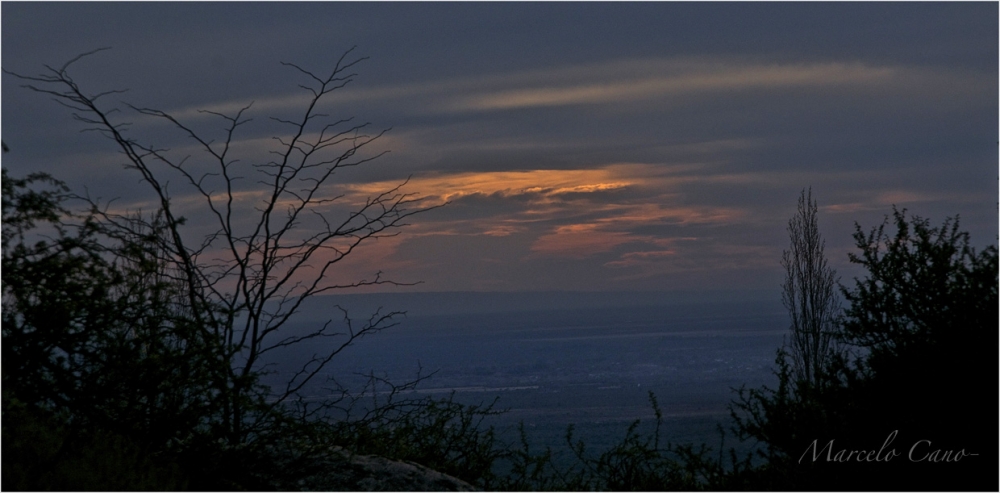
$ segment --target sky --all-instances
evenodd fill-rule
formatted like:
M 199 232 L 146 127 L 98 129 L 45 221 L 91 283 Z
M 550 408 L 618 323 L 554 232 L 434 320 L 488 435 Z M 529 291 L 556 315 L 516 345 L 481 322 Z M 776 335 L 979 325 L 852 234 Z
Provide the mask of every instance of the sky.
M 305 77 L 280 62 L 290 62 L 317 73 L 329 71 L 343 55 L 364 57 L 351 84 L 329 95 L 322 109 L 333 118 L 352 117 L 376 130 L 389 129 L 371 148 L 372 155 L 390 151 L 365 165 L 338 173 L 328 192 L 341 196 L 336 214 L 408 179 L 404 190 L 440 207 L 413 217 L 399 235 L 362 245 L 332 276 L 369 279 L 375 270 L 401 282 L 423 282 L 409 291 L 668 291 L 737 290 L 780 293 L 782 250 L 788 247 L 787 225 L 802 189 L 810 188 L 819 205 L 819 224 L 829 260 L 846 284 L 862 272 L 848 262 L 856 223 L 865 231 L 880 224 L 895 205 L 938 224 L 956 214 L 978 248 L 998 242 L 998 6 L 996 2 L 946 3 L 43 3 L 1 3 L 3 70 L 34 76 L 94 48 L 111 47 L 72 65 L 73 80 L 91 93 L 128 88 L 102 99 L 135 136 L 199 165 L 203 156 L 186 136 L 165 124 L 132 112 L 120 103 L 161 109 L 215 140 L 224 139 L 221 121 L 197 109 L 229 114 L 253 101 L 232 147 L 250 176 L 285 130 L 267 118 L 302 114 Z M 45 170 L 79 190 L 128 210 L 150 206 L 150 191 L 111 143 L 72 119 L 70 112 L 6 73 L 2 77 L 2 137 L 8 148 L 1 165 L 15 176 Z M 165 171 L 175 205 L 188 220 L 192 236 L 206 227 L 204 209 L 182 179 Z

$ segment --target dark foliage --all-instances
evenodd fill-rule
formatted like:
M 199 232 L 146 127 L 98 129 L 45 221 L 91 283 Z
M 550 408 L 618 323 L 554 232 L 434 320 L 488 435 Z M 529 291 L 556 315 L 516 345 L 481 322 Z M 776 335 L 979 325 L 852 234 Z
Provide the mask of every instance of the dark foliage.
M 48 413 L 38 409 L 32 410 L 12 397 L 5 390 L 3 401 L 3 489 L 8 490 L 177 490 L 185 488 L 187 484 L 178 464 L 147 453 L 135 442 L 124 436 L 104 429 L 84 428 L 67 425 L 64 415 Z
M 706 445 L 674 444 L 661 441 L 662 414 L 654 395 L 651 391 L 649 400 L 656 417 L 653 430 L 642 430 L 638 419 L 626 429 L 622 440 L 609 448 L 596 454 L 589 450 L 583 440 L 574 440 L 574 427 L 569 425 L 566 435 L 566 445 L 572 460 L 568 464 L 557 457 L 560 452 L 549 448 L 532 454 L 527 436 L 522 426 L 520 430 L 521 442 L 519 447 L 510 447 L 508 452 L 499 462 L 509 470 L 495 485 L 496 489 L 517 491 L 526 490 L 585 491 L 729 490 L 744 488 L 753 471 L 750 457 L 739 458 L 732 448 L 727 454 L 721 453 L 725 440 L 720 440 L 719 453 Z
M 496 481 L 493 469 L 494 463 L 505 454 L 492 427 L 484 425 L 484 419 L 502 412 L 494 409 L 496 402 L 486 405 L 462 405 L 450 398 L 444 399 L 391 399 L 361 407 L 368 409 L 361 417 L 339 420 L 331 428 L 334 443 L 358 454 L 373 455 L 413 462 L 487 488 Z M 389 385 L 383 380 L 373 378 L 369 388 L 376 391 L 379 383 Z M 393 395 L 399 395 L 397 387 Z
M 894 236 L 885 232 L 885 223 L 866 234 L 858 225 L 854 237 L 860 252 L 850 259 L 866 268 L 868 276 L 841 290 L 848 303 L 838 336 L 851 350 L 828 362 L 817 384 L 796 379 L 783 352 L 777 357 L 779 384 L 777 388 L 743 389 L 733 413 L 739 432 L 766 445 L 763 454 L 768 463 L 758 471 L 758 487 L 782 489 L 902 490 L 992 490 L 996 488 L 994 434 L 997 405 L 991 391 L 994 381 L 997 313 L 997 249 L 992 245 L 978 253 L 969 246 L 968 235 L 958 229 L 958 220 L 948 220 L 940 227 L 931 227 L 927 220 L 893 211 Z M 851 451 L 864 451 L 863 458 L 846 459 Z
M 29 487 L 71 488 L 76 483 L 104 489 L 98 478 L 110 477 L 94 464 L 107 458 L 106 467 L 121 461 L 136 470 L 137 464 L 153 461 L 171 464 L 170 452 L 200 431 L 214 396 L 205 386 L 216 362 L 208 352 L 212 347 L 184 314 L 172 311 L 167 300 L 174 295 L 171 284 L 159 278 L 159 266 L 147 262 L 141 237 L 128 244 L 108 243 L 91 215 L 69 223 L 70 214 L 61 207 L 67 190 L 60 182 L 41 174 L 22 179 L 10 179 L 3 171 L 3 366 L 5 455 L 18 463 L 5 465 L 4 482 Z M 122 488 L 158 485 L 158 475 L 138 475 L 120 474 L 112 484 Z M 51 470 L 50 474 L 28 474 L 38 468 Z M 161 484 L 168 488 L 176 485 L 173 479 Z

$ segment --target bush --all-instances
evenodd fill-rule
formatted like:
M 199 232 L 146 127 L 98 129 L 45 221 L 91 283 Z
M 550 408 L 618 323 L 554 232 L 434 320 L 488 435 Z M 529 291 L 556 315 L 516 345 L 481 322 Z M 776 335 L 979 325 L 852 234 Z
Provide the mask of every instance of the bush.
M 334 447 L 415 462 L 473 482 L 489 483 L 493 462 L 502 452 L 481 420 L 497 412 L 491 406 L 466 406 L 447 400 L 423 399 L 353 402 L 342 417 L 331 412 L 339 402 L 325 402 L 318 413 L 295 407 L 303 403 L 295 400 L 277 408 L 266 402 L 268 391 L 263 386 L 244 403 L 254 417 L 251 440 L 233 444 L 221 420 L 226 402 L 215 382 L 229 371 L 222 341 L 185 308 L 184 291 L 157 257 L 155 240 L 141 236 L 111 236 L 94 214 L 74 215 L 62 207 L 69 194 L 64 184 L 43 174 L 15 180 L 3 172 L 3 379 L 4 489 L 159 489 L 234 490 L 296 489 L 302 479 L 317 475 L 324 461 L 337 457 Z M 377 383 L 389 384 L 373 378 L 371 387 L 358 394 L 378 396 Z M 393 388 L 392 397 L 421 381 Z M 259 375 L 252 373 L 245 378 L 250 387 Z M 164 234 L 154 228 L 148 236 Z M 320 484 L 326 490 L 338 485 Z
M 830 360 L 816 383 L 796 379 L 783 352 L 778 352 L 778 388 L 742 389 L 732 412 L 742 437 L 754 439 L 766 445 L 762 455 L 768 462 L 757 474 L 760 488 L 796 489 L 961 490 L 996 489 L 994 442 L 985 431 L 994 427 L 996 408 L 992 384 L 979 390 L 968 383 L 985 378 L 994 380 L 997 312 L 997 248 L 991 245 L 979 253 L 969 246 L 968 234 L 958 230 L 958 220 L 948 220 L 937 229 L 920 217 L 907 218 L 904 211 L 893 211 L 894 236 L 886 233 L 887 222 L 866 234 L 857 225 L 854 237 L 860 253 L 849 258 L 867 269 L 867 278 L 855 279 L 854 288 L 841 287 L 848 304 L 837 335 L 850 350 Z M 851 451 L 884 451 L 862 460 L 844 460 Z

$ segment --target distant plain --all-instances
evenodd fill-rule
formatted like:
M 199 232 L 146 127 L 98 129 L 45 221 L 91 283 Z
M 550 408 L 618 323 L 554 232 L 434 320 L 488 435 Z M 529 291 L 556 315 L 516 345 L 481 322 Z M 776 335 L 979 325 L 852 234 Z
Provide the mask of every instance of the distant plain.
M 329 317 L 337 324 L 344 317 L 337 307 L 345 308 L 357 324 L 376 310 L 407 312 L 396 326 L 364 338 L 337 356 L 325 374 L 352 388 L 360 388 L 369 373 L 399 383 L 412 380 L 418 371 L 432 376 L 415 389 L 417 394 L 447 397 L 469 404 L 489 403 L 499 396 L 495 407 L 507 411 L 486 421 L 496 426 L 505 440 L 516 440 L 516 424 L 523 422 L 532 447 L 564 448 L 566 426 L 574 423 L 576 437 L 584 439 L 591 450 L 604 448 L 622 438 L 630 422 L 641 418 L 643 430 L 650 430 L 655 416 L 648 395 L 652 390 L 664 415 L 663 439 L 675 443 L 705 443 L 719 450 L 718 424 L 729 427 L 728 406 L 740 386 L 755 387 L 776 382 L 772 370 L 776 351 L 788 330 L 786 315 L 779 301 L 758 294 L 734 293 L 553 293 L 417 293 L 318 297 L 303 310 L 292 330 L 312 329 Z M 276 377 L 288 376 L 293 361 L 309 357 L 317 347 L 309 344 L 278 356 Z M 323 381 L 316 382 L 305 392 L 313 400 L 329 396 Z M 730 435 L 725 446 L 735 445 Z

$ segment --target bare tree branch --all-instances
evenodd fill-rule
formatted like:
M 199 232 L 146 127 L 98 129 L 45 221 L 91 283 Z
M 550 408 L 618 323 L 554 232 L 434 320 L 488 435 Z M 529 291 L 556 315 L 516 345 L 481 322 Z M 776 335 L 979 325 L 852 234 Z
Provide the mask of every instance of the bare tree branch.
M 219 340 L 219 356 L 229 362 L 230 371 L 215 382 L 222 399 L 221 421 L 234 445 L 250 438 L 256 418 L 247 413 L 258 386 L 254 379 L 267 369 L 261 357 L 276 350 L 305 343 L 318 345 L 316 353 L 300 365 L 281 389 L 266 401 L 274 409 L 301 398 L 300 392 L 327 367 L 335 356 L 361 338 L 395 325 L 399 312 L 376 313 L 358 328 L 344 312 L 339 325 L 331 318 L 319 328 L 298 335 L 282 330 L 309 297 L 335 290 L 374 285 L 412 285 L 384 279 L 379 271 L 371 278 L 345 283 L 332 279 L 334 266 L 372 240 L 398 235 L 411 216 L 428 210 L 418 197 L 402 191 L 408 180 L 368 198 L 347 213 L 335 213 L 332 207 L 345 201 L 345 193 L 335 193 L 334 172 L 366 164 L 388 152 L 366 152 L 388 130 L 366 133 L 369 123 L 353 123 L 353 118 L 333 119 L 317 109 L 325 96 L 348 85 L 356 75 L 350 69 L 367 58 L 351 58 L 354 47 L 342 54 L 328 75 L 321 76 L 294 63 L 281 62 L 308 80 L 298 86 L 311 94 L 298 118 L 268 118 L 290 128 L 287 134 L 273 136 L 274 145 L 260 162 L 232 156 L 239 131 L 254 120 L 248 116 L 254 103 L 243 106 L 233 114 L 200 110 L 225 122 L 221 135 L 212 138 L 163 110 L 124 103 L 134 114 L 163 120 L 195 142 L 201 151 L 193 155 L 175 156 L 173 152 L 153 144 L 140 142 L 126 134 L 129 124 L 112 118 L 119 110 L 98 104 L 99 99 L 124 92 L 116 89 L 87 96 L 67 71 L 75 62 L 105 49 L 89 51 L 42 75 L 30 77 L 3 71 L 25 81 L 28 89 L 49 95 L 72 111 L 73 118 L 114 141 L 127 159 L 127 168 L 136 170 L 158 199 L 156 218 L 161 261 L 173 266 L 165 274 L 186 287 L 188 308 L 200 317 L 199 324 L 212 330 Z M 165 179 L 169 173 L 180 174 L 186 187 L 202 200 L 213 229 L 199 238 L 191 238 L 182 218 L 175 214 Z M 115 213 L 86 197 L 102 220 L 121 237 L 149 230 L 155 223 L 130 213 Z M 242 174 L 259 177 L 241 187 Z
M 820 375 L 832 354 L 837 351 L 835 323 L 841 305 L 835 287 L 837 282 L 835 270 L 828 265 L 824 252 L 825 243 L 822 239 L 818 229 L 816 202 L 812 199 L 810 191 L 803 190 L 798 202 L 797 213 L 789 221 L 790 250 L 783 251 L 782 262 L 786 274 L 783 286 L 782 300 L 791 318 L 791 336 L 788 352 L 792 359 L 792 369 L 799 380 L 814 383 L 821 382 Z

